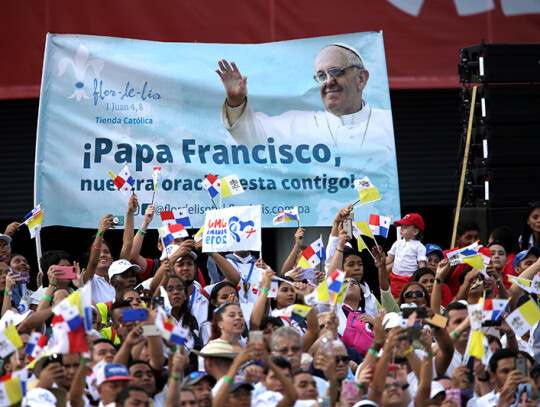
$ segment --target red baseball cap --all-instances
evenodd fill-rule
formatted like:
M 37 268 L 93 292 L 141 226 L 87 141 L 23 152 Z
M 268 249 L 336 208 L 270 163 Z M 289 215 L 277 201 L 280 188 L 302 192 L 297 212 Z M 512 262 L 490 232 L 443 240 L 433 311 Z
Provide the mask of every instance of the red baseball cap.
M 403 219 L 396 221 L 392 224 L 396 227 L 398 226 L 402 226 L 413 225 L 417 227 L 421 230 L 424 231 L 425 226 L 422 218 L 419 214 L 413 213 L 405 215 Z

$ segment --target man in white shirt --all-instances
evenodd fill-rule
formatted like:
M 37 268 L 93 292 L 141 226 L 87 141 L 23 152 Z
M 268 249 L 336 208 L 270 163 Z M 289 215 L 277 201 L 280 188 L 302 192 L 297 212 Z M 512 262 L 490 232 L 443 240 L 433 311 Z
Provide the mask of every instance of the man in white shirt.
M 329 146 L 349 146 L 355 143 L 360 149 L 366 140 L 394 150 L 393 130 L 390 110 L 372 109 L 361 96 L 369 78 L 369 73 L 365 68 L 363 59 L 359 52 L 349 44 L 335 43 L 326 46 L 315 56 L 314 65 L 315 73 L 314 78 L 320 85 L 320 95 L 326 111 L 311 112 L 303 111 L 288 111 L 279 116 L 270 117 L 260 112 L 254 113 L 247 98 L 247 77 L 241 74 L 234 62 L 230 64 L 225 60 L 219 61 L 219 67 L 216 71 L 223 82 L 227 95 L 222 112 L 222 122 L 238 144 L 249 146 L 272 144 L 271 143 L 292 145 L 324 143 Z

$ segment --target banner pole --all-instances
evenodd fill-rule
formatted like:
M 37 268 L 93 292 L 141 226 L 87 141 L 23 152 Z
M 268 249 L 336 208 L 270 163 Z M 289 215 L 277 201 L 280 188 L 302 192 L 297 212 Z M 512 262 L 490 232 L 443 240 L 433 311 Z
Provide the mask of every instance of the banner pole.
M 466 172 L 469 153 L 470 143 L 474 113 L 477 90 L 477 86 L 474 86 L 473 89 L 471 105 L 467 134 L 465 150 L 462 166 L 462 170 L 461 175 L 458 196 L 456 206 L 456 212 L 455 216 L 451 242 L 449 247 L 453 247 L 456 237 L 457 231 L 457 227 L 459 220 L 461 204 L 462 200 L 465 177 Z

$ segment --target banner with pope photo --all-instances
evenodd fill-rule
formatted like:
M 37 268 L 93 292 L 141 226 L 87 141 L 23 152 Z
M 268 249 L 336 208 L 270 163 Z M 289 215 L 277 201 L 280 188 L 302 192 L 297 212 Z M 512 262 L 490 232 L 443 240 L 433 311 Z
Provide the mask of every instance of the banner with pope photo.
M 203 237 L 203 252 L 220 252 L 250 250 L 261 251 L 262 236 L 261 229 L 261 205 L 253 206 L 231 207 L 217 210 L 208 210 L 205 217 Z
M 396 156 L 382 32 L 361 33 L 261 44 L 225 44 L 167 43 L 94 36 L 48 34 L 46 43 L 39 112 L 35 180 L 35 198 L 47 211 L 43 226 L 56 225 L 93 228 L 106 213 L 124 214 L 129 196 L 117 190 L 109 173 L 118 174 L 127 166 L 141 205 L 134 223 L 141 222 L 146 208 L 152 201 L 154 190 L 152 175 L 155 167 L 161 167 L 154 199 L 157 212 L 187 207 L 193 227 L 200 227 L 208 210 L 218 207 L 261 205 L 263 227 L 271 227 L 274 213 L 297 206 L 302 226 L 330 226 L 338 209 L 359 199 L 353 181 L 367 177 L 379 189 L 381 200 L 355 208 L 355 218 L 367 220 L 370 213 L 400 218 L 400 208 Z M 202 183 L 209 173 L 222 178 L 236 173 L 246 193 L 211 200 Z

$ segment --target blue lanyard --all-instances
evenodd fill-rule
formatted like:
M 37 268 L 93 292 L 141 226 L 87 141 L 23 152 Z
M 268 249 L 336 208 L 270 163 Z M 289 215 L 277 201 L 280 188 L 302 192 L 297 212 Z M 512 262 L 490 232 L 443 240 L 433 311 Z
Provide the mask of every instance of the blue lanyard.
M 193 308 L 193 305 L 196 292 L 197 288 L 197 287 L 194 286 L 193 289 L 190 301 L 191 301 L 191 305 L 190 303 L 191 308 Z
M 251 264 L 251 267 L 248 274 L 247 279 L 244 279 L 241 275 L 240 273 L 239 273 L 242 280 L 246 285 L 249 281 L 251 277 L 252 273 L 254 269 L 255 264 L 253 261 Z M 235 264 L 238 270 L 240 269 L 239 265 L 236 261 L 236 260 L 231 259 Z

